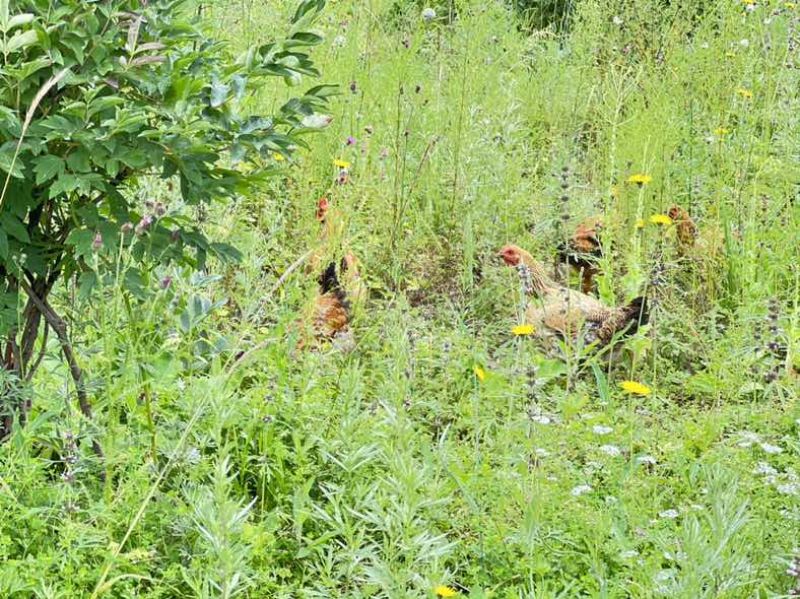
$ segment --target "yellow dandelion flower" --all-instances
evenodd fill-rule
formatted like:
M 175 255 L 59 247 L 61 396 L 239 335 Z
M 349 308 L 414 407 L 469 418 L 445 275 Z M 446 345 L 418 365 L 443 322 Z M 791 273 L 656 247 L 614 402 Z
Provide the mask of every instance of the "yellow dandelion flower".
M 454 589 L 448 586 L 444 585 L 438 585 L 434 590 L 437 597 L 444 598 L 456 597 L 459 594 Z
M 276 152 L 272 154 L 273 159 L 278 162 L 284 161 L 285 159 L 285 157 L 281 154 Z
M 523 324 L 512 327 L 512 333 L 517 336 L 526 336 L 534 334 L 534 327 L 529 324 Z
M 649 222 L 653 224 L 660 225 L 669 225 L 673 223 L 672 219 L 668 215 L 662 214 L 655 214 L 649 217 Z
M 351 165 L 351 163 L 347 161 L 339 159 L 335 159 L 337 160 L 334 160 L 334 165 L 339 168 L 342 169 L 349 169 Z
M 645 227 L 645 223 L 644 219 L 637 219 L 635 223 L 635 228 L 637 229 L 641 229 Z
M 482 382 L 485 381 L 486 377 L 486 373 L 484 369 L 478 365 L 474 365 L 473 371 L 478 380 Z
M 730 132 L 728 128 L 722 127 L 719 127 L 713 131 L 716 135 L 721 137 L 726 135 Z
M 739 96 L 746 100 L 749 100 L 753 98 L 753 92 L 745 88 L 739 88 L 735 91 Z
M 627 182 L 633 184 L 644 185 L 650 183 L 652 180 L 652 176 L 645 174 L 638 173 L 640 174 L 634 174 L 627 178 Z
M 651 393 L 651 389 L 647 386 L 641 383 L 634 381 L 627 380 L 621 382 L 620 386 L 624 391 L 628 393 L 642 396 L 646 396 Z

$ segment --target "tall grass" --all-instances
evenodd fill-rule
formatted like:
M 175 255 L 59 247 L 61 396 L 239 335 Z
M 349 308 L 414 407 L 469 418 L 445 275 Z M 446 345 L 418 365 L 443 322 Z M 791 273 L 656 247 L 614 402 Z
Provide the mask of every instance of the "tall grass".
M 124 248 L 98 302 L 87 303 L 70 283 L 58 299 L 70 311 L 99 416 L 95 425 L 68 411 L 65 372 L 52 345 L 36 390 L 38 413 L 0 449 L 0 596 L 13 597 L 265 597 L 424 597 L 438 585 L 470 588 L 470 597 L 741 597 L 786 595 L 794 581 L 783 572 L 797 543 L 800 435 L 797 384 L 785 367 L 798 354 L 800 279 L 797 269 L 800 170 L 798 9 L 781 2 L 578 2 L 567 30 L 515 28 L 513 8 L 503 2 L 458 2 L 457 10 L 426 21 L 414 2 L 339 0 L 327 8 L 326 43 L 316 54 L 326 81 L 342 85 L 331 126 L 262 192 L 210 213 L 207 226 L 245 250 L 245 261 L 236 267 L 214 266 L 209 272 L 153 271 L 142 280 L 155 298 L 145 305 L 119 291 L 130 258 Z M 600 296 L 614 304 L 646 291 L 655 299 L 653 323 L 631 343 L 624 367 L 586 369 L 575 354 L 564 363 L 509 330 L 520 318 L 516 275 L 498 266 L 493 254 L 506 241 L 521 244 L 551 264 L 555 247 L 579 220 L 600 213 L 606 220 Z M 343 240 L 361 259 L 372 298 L 353 324 L 358 345 L 353 352 L 297 350 L 295 322 L 316 285 L 301 267 L 283 276 L 318 240 L 315 203 L 325 193 L 343 214 Z M 207 3 L 202 15 L 236 44 L 266 42 L 293 4 L 244 1 Z M 689 259 L 675 251 L 674 228 L 648 223 L 675 203 L 688 208 L 700 228 L 702 249 Z M 148 181 L 138 193 L 183 211 L 168 189 Z M 99 464 L 84 439 L 87 426 L 100 429 L 107 462 Z M 651 385 L 648 397 L 625 396 L 616 383 L 625 377 Z M 335 159 L 351 162 L 348 184 L 336 185 Z M 637 172 L 653 178 L 643 187 L 625 181 Z M 282 97 L 252 97 L 254 104 L 277 105 Z M 785 349 L 780 358 L 769 351 L 773 340 Z

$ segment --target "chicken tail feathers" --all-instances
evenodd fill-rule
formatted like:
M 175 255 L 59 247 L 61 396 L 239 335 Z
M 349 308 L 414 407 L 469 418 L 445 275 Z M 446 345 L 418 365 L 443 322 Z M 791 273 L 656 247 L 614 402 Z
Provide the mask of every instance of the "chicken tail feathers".
M 632 336 L 638 331 L 639 327 L 648 323 L 650 314 L 649 312 L 650 308 L 649 303 L 646 297 L 640 296 L 631 301 L 628 305 L 623 308 L 623 320 L 626 324 L 623 334 L 626 336 Z
M 320 275 L 318 279 L 320 290 L 322 294 L 330 294 L 340 301 L 345 308 L 349 310 L 349 302 L 345 291 L 340 279 L 340 271 L 345 272 L 348 267 L 347 261 L 343 258 L 338 265 L 335 261 L 331 261 Z
M 596 339 L 599 343 L 601 347 L 608 345 L 617 336 L 621 338 L 629 337 L 637 333 L 640 327 L 649 321 L 649 302 L 645 297 L 641 296 L 631 301 L 629 304 L 618 309 L 603 322 L 596 334 Z

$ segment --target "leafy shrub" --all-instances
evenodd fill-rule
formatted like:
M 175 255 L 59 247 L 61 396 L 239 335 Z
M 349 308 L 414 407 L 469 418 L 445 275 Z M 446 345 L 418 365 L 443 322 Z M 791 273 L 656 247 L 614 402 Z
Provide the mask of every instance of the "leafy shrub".
M 236 59 L 225 45 L 203 35 L 186 0 L 112 0 L 100 3 L 75 0 L 23 0 L 16 2 L 0 1 L 4 85 L 0 93 L 0 180 L 4 180 L 0 209 L 0 333 L 5 338 L 2 365 L 6 383 L 0 439 L 7 434 L 16 408 L 23 418 L 28 406 L 11 392 L 14 381 L 30 379 L 36 368 L 35 345 L 43 327 L 56 332 L 75 381 L 84 414 L 89 415 L 80 369 L 72 356 L 64 322 L 47 301 L 52 290 L 62 278 L 77 278 L 82 295 L 90 295 L 105 267 L 113 265 L 123 246 L 131 251 L 141 268 L 128 270 L 123 282 L 127 294 L 144 298 L 146 265 L 171 263 L 202 268 L 208 257 L 237 258 L 235 249 L 207 238 L 194 221 L 156 202 L 138 206 L 133 191 L 144 178 L 156 176 L 178 189 L 185 205 L 201 206 L 217 198 L 231 197 L 269 175 L 275 154 L 288 155 L 302 142 L 299 134 L 321 127 L 326 121 L 317 114 L 333 88 L 318 86 L 284 104 L 274 115 L 248 115 L 243 108 L 249 93 L 264 86 L 269 78 L 282 77 L 290 86 L 299 83 L 303 75 L 319 75 L 306 51 L 323 40 L 307 26 L 325 5 L 325 0 L 302 0 L 285 39 L 252 48 Z

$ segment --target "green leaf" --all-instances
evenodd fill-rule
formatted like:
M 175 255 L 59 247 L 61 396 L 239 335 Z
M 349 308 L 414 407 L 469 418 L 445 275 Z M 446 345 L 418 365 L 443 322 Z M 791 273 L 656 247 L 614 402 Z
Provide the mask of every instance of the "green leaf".
M 66 173 L 61 173 L 53 185 L 51 185 L 49 192 L 49 198 L 51 199 L 63 194 L 71 192 L 78 188 L 80 184 L 80 178 L 74 175 Z
M 79 257 L 85 257 L 91 255 L 92 251 L 92 243 L 94 239 L 94 233 L 87 229 L 75 229 L 67 236 L 66 244 L 74 247 L 76 255 Z
M 30 243 L 30 238 L 27 229 L 19 218 L 14 215 L 7 212 L 0 214 L 0 224 L 5 232 L 12 237 L 23 243 Z
M 90 153 L 84 148 L 80 148 L 67 156 L 67 164 L 72 171 L 77 172 L 88 172 L 91 170 Z
M 22 13 L 10 18 L 6 27 L 6 32 L 19 26 L 25 25 L 31 23 L 35 19 L 35 15 L 31 13 Z
M 3 151 L 0 151 L 0 170 L 10 174 L 14 177 L 20 179 L 24 178 L 24 172 L 20 163 L 19 159 L 14 160 L 15 148 L 10 144 L 5 144 Z
M 4 53 L 11 53 L 24 48 L 37 42 L 39 38 L 35 30 L 28 30 L 26 31 L 17 33 L 3 45 Z
M 59 157 L 55 155 L 43 155 L 33 160 L 36 185 L 40 185 L 55 177 L 64 173 L 65 169 L 64 161 Z
M 225 103 L 228 94 L 230 90 L 230 86 L 222 84 L 217 81 L 213 81 L 211 88 L 210 106 L 215 108 L 220 106 Z
M 9 247 L 8 238 L 4 229 L 0 229 L 0 257 L 4 260 L 8 258 L 9 251 Z
M 80 275 L 78 281 L 79 285 L 78 294 L 79 299 L 84 300 L 88 299 L 91 295 L 91 293 L 98 283 L 98 277 L 94 271 L 86 271 Z

